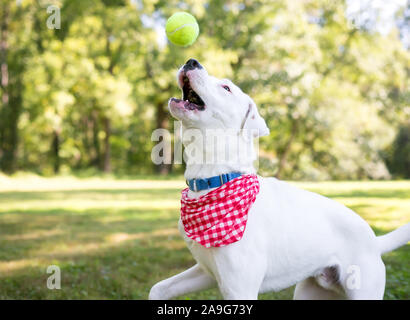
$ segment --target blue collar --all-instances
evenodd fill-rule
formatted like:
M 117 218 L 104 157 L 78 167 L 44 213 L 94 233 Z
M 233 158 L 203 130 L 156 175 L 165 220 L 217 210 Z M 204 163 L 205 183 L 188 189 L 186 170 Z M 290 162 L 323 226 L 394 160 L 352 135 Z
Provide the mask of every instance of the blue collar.
M 198 191 L 205 190 L 222 186 L 224 184 L 242 175 L 240 174 L 242 173 L 235 172 L 231 172 L 233 173 L 220 174 L 222 175 L 215 176 L 208 178 L 200 179 L 196 179 L 186 180 L 186 182 L 190 190 L 197 192 Z

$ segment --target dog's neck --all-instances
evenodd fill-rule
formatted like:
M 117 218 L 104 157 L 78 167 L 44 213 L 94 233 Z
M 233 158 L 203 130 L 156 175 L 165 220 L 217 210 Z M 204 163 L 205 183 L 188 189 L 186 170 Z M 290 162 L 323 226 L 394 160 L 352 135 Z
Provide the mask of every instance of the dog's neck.
M 186 139 L 189 141 L 183 141 L 185 149 L 185 160 L 186 164 L 185 179 L 201 179 L 232 172 L 238 172 L 244 174 L 256 173 L 253 163 L 256 157 L 252 137 L 241 132 L 231 132 L 231 130 L 217 132 L 208 130 L 196 130 L 200 137 L 195 136 L 195 139 Z

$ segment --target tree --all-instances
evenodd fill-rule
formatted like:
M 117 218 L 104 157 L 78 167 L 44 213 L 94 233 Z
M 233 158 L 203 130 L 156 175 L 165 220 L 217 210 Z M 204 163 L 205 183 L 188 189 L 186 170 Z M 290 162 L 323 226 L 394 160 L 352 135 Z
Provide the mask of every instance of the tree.
M 150 160 L 150 152 L 155 142 L 150 141 L 151 131 L 156 128 L 173 129 L 173 121 L 167 109 L 169 97 L 181 95 L 175 80 L 177 69 L 190 58 L 197 58 L 213 76 L 230 78 L 256 101 L 271 130 L 271 135 L 262 139 L 260 145 L 262 151 L 261 172 L 287 179 L 323 179 L 384 178 L 389 176 L 381 152 L 392 143 L 397 129 L 408 115 L 409 97 L 410 54 L 400 42 L 397 29 L 384 36 L 367 27 L 356 27 L 346 16 L 345 1 L 280 1 L 162 0 L 131 1 L 127 0 L 61 0 L 61 29 L 49 30 L 46 25 L 48 1 L 3 1 L 0 7 L 0 61 L 1 65 L 0 152 L 1 170 L 11 172 L 16 169 L 34 170 L 40 173 L 49 174 L 70 170 L 94 169 L 104 171 L 144 173 L 155 172 L 165 174 L 181 168 L 163 164 L 155 167 Z M 166 18 L 178 10 L 190 11 L 197 18 L 200 26 L 200 35 L 196 43 L 188 48 L 177 47 L 167 42 L 164 31 Z
M 410 179 L 410 124 L 407 124 L 400 127 L 399 131 L 389 151 L 390 151 L 387 159 L 387 163 L 389 168 L 391 172 L 401 178 Z

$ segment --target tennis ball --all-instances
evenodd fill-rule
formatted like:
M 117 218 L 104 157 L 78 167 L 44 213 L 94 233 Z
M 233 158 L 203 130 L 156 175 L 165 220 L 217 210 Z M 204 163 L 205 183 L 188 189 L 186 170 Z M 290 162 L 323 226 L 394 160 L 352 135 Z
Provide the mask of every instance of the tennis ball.
M 194 43 L 198 36 L 199 32 L 199 27 L 195 17 L 190 14 L 186 12 L 177 12 L 172 15 L 166 22 L 166 33 L 168 38 L 173 44 L 186 47 Z

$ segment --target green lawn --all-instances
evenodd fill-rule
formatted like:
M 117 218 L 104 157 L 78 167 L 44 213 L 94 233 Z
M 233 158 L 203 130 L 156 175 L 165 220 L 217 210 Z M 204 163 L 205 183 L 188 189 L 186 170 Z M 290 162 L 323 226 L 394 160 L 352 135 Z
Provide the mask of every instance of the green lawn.
M 184 186 L 183 180 L 137 180 L 59 178 L 42 178 L 31 176 L 8 178 L 0 175 L 0 299 L 146 299 L 150 288 L 154 283 L 192 266 L 194 262 L 177 231 L 180 191 Z M 299 186 L 325 195 L 345 204 L 357 212 L 369 222 L 377 234 L 382 234 L 410 221 L 410 181 L 405 181 L 391 182 L 346 182 L 294 183 Z M 410 244 L 383 257 L 387 267 L 386 299 L 410 299 Z M 49 290 L 46 286 L 46 267 L 53 264 L 61 267 L 62 290 Z M 189 295 L 181 299 L 210 299 L 221 298 L 216 289 Z M 294 290 L 290 288 L 281 292 L 261 295 L 262 299 L 290 299 Z

